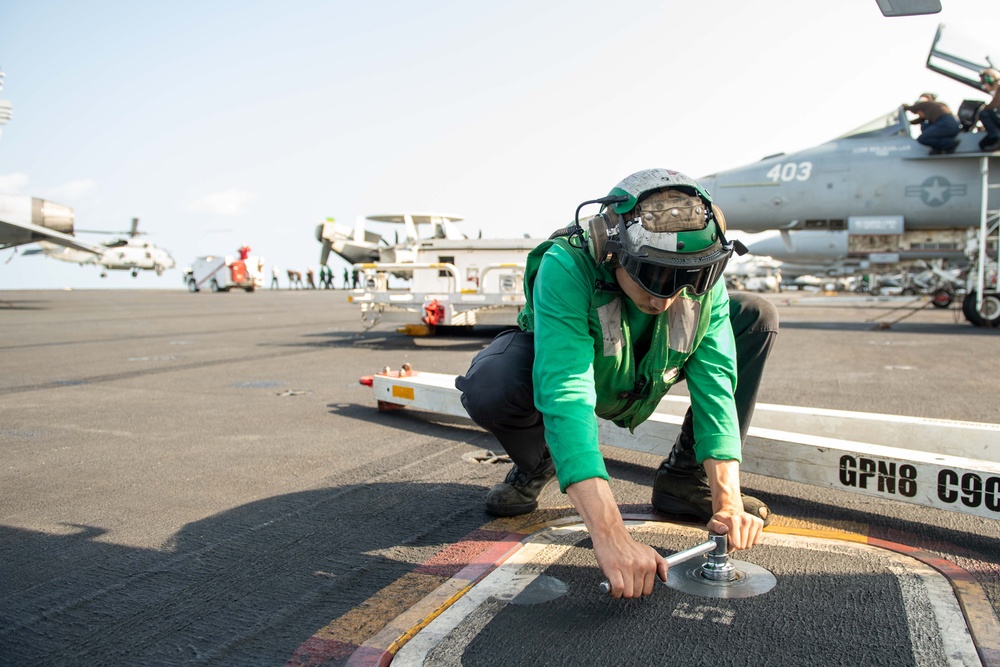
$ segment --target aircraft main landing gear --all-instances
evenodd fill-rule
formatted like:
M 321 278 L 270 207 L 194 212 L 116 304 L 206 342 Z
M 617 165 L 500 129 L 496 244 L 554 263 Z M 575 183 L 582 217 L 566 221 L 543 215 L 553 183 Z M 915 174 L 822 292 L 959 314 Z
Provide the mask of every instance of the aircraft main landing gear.
M 977 295 L 976 291 L 970 291 L 964 299 L 962 307 L 963 313 L 968 321 L 976 326 L 992 328 L 1000 327 L 1000 294 L 993 292 L 984 293 L 981 307 L 977 309 Z

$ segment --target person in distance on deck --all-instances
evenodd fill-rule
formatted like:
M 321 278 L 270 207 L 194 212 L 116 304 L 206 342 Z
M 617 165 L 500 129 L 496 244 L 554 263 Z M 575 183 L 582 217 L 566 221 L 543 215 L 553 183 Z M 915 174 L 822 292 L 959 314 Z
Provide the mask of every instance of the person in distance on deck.
M 741 494 L 739 470 L 742 446 L 755 405 L 759 382 L 779 325 L 775 307 L 763 297 L 747 294 L 728 295 L 721 273 L 737 244 L 726 241 L 724 216 L 698 183 L 677 171 L 652 169 L 634 173 L 617 184 L 608 196 L 579 205 L 575 223 L 553 235 L 529 254 L 524 279 L 526 304 L 518 319 L 519 329 L 503 332 L 473 359 L 470 369 L 455 381 L 469 416 L 496 437 L 515 464 L 504 481 L 487 492 L 485 509 L 493 515 L 510 516 L 534 511 L 540 491 L 555 477 L 583 519 L 592 537 L 596 559 L 611 585 L 614 598 L 650 595 L 656 577 L 666 580 L 666 563 L 655 550 L 632 539 L 621 517 L 599 447 L 597 416 L 632 430 L 648 418 L 672 385 L 685 378 L 692 402 L 672 451 L 654 473 L 652 503 L 657 511 L 694 516 L 706 522 L 710 531 L 727 535 L 731 549 L 745 549 L 759 542 L 770 513 L 763 501 Z M 580 223 L 579 212 L 585 204 L 602 204 L 600 214 Z

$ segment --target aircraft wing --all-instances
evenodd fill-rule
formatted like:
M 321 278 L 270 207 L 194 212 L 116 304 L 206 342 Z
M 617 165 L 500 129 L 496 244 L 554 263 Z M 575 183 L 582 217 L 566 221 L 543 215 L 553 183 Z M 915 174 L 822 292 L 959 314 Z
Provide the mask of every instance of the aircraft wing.
M 103 253 L 105 249 L 100 246 L 85 242 L 75 237 L 41 226 L 25 222 L 16 222 L 0 221 L 0 248 L 4 248 L 42 241 L 47 241 L 67 247 L 99 255 Z

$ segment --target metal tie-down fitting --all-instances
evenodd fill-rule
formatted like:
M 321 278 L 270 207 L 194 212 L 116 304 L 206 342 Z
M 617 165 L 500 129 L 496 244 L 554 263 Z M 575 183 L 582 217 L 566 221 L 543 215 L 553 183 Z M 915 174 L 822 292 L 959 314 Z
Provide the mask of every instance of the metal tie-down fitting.
M 764 568 L 755 564 L 730 558 L 727 552 L 728 543 L 726 536 L 710 534 L 710 538 L 706 545 L 711 544 L 713 548 L 706 550 L 707 556 L 703 562 L 689 560 L 677 566 L 669 567 L 666 585 L 676 590 L 698 596 L 714 598 L 745 598 L 762 594 L 772 589 L 777 583 L 774 575 Z
M 721 582 L 733 581 L 737 576 L 735 566 L 730 562 L 727 550 L 727 539 L 725 535 L 710 534 L 709 538 L 715 545 L 714 549 L 707 554 L 706 560 L 702 565 L 702 576 L 712 581 Z
M 679 591 L 704 597 L 719 598 L 744 598 L 764 594 L 776 585 L 776 579 L 771 572 L 755 564 L 729 558 L 727 550 L 729 544 L 725 535 L 710 534 L 707 541 L 682 551 L 669 555 L 665 559 L 669 567 L 666 585 Z M 611 590 L 610 582 L 605 581 L 600 584 L 600 591 L 608 595 Z M 704 560 L 699 561 L 698 556 L 705 556 Z

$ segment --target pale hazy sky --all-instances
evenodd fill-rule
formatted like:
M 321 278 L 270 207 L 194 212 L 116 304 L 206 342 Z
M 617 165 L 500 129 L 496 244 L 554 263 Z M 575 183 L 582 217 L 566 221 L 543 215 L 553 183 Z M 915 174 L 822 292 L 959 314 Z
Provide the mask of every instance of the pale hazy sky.
M 462 229 L 472 237 L 544 236 L 569 222 L 579 201 L 603 195 L 629 172 L 663 166 L 697 177 L 827 141 L 931 90 L 953 106 L 981 94 L 924 68 L 927 52 L 939 23 L 992 49 L 988 39 L 1000 20 L 998 0 L 942 0 L 943 13 L 920 17 L 883 18 L 874 0 L 618 0 L 509 0 L 504 2 L 345 0 L 271 2 L 187 1 L 170 2 L 10 0 L 0 3 L 0 67 L 7 75 L 1 96 L 13 103 L 13 118 L 0 135 L 0 192 L 30 194 L 74 207 L 79 228 L 125 229 L 135 216 L 151 241 L 171 251 L 179 266 L 160 277 L 116 272 L 102 281 L 96 269 L 0 250 L 0 288 L 181 287 L 181 268 L 203 254 L 232 254 L 243 243 L 282 269 L 319 265 L 315 226 L 328 215 L 350 225 L 358 215 L 429 210 L 463 216 Z

